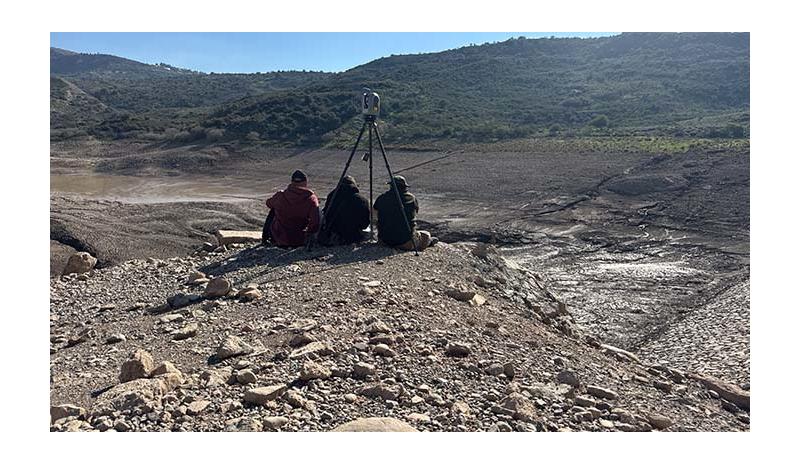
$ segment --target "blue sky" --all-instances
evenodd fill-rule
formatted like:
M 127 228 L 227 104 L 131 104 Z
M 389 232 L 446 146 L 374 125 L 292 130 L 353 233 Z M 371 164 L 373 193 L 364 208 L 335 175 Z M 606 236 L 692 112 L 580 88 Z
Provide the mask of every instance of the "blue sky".
M 564 33 L 550 32 L 532 33 L 512 32 L 490 33 L 257 33 L 69 33 L 52 32 L 49 37 L 51 46 L 80 52 L 111 54 L 147 63 L 164 62 L 175 66 L 206 72 L 248 72 L 284 70 L 303 70 L 342 71 L 375 59 L 395 54 L 434 52 L 469 45 L 506 40 L 511 37 L 592 37 L 616 34 L 607 32 L 585 33 Z

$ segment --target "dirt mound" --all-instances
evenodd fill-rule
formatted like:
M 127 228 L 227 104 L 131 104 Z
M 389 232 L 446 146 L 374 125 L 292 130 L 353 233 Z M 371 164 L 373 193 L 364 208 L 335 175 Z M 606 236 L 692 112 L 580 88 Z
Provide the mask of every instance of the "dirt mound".
M 51 403 L 59 414 L 52 430 L 181 431 L 328 431 L 360 418 L 392 417 L 423 431 L 708 430 L 748 429 L 749 414 L 727 400 L 712 398 L 706 385 L 673 368 L 641 365 L 633 355 L 605 346 L 578 331 L 567 307 L 555 300 L 538 276 L 496 253 L 492 247 L 439 244 L 417 256 L 374 245 L 306 250 L 245 247 L 231 251 L 160 260 L 137 260 L 90 272 L 81 279 L 69 277 L 51 279 Z M 132 381 L 119 383 L 120 367 L 138 363 L 142 356 L 130 357 L 142 348 L 155 363 L 171 362 L 150 370 L 145 364 Z M 233 285 L 226 297 L 202 297 L 208 278 L 223 277 Z M 260 290 L 255 299 L 244 299 L 244 288 Z M 229 350 L 220 358 L 220 349 L 235 346 L 248 350 Z M 460 299 L 461 294 L 480 295 L 482 299 Z

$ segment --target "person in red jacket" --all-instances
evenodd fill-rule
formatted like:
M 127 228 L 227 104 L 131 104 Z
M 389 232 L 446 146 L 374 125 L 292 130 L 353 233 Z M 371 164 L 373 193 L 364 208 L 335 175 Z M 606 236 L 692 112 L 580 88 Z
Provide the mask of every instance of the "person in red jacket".
M 269 228 L 272 244 L 282 247 L 294 247 L 303 246 L 311 236 L 317 232 L 320 224 L 319 203 L 318 199 L 314 192 L 307 187 L 307 177 L 302 171 L 298 170 L 292 174 L 291 182 L 286 190 L 278 192 L 266 201 L 266 205 L 274 212 L 274 217 Z

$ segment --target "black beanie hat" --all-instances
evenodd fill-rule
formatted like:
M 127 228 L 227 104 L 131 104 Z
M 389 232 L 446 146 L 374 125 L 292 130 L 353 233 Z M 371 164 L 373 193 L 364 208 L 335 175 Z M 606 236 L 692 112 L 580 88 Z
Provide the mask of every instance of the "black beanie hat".
M 296 170 L 292 175 L 291 180 L 293 182 L 302 182 L 307 180 L 305 173 L 300 170 Z

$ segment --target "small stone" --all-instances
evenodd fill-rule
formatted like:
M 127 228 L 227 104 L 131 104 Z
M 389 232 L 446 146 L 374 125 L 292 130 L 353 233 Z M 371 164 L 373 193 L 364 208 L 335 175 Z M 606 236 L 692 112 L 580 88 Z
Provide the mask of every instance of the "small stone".
M 119 377 L 119 382 L 124 383 L 133 380 L 147 377 L 154 368 L 154 362 L 152 357 L 148 352 L 141 349 L 138 349 L 132 354 L 130 358 L 123 363 Z
M 606 419 L 600 419 L 599 422 L 601 426 L 602 427 L 608 429 L 613 429 L 614 427 L 614 422 Z
M 301 370 L 300 377 L 301 381 L 309 381 L 315 379 L 326 379 L 330 378 L 331 374 L 331 370 L 324 366 L 320 364 L 316 363 L 312 361 L 306 361 L 303 365 Z
M 354 403 L 357 401 L 358 397 L 357 395 L 352 393 L 349 393 L 344 395 L 344 400 L 349 403 Z
M 416 413 L 411 413 L 406 416 L 406 419 L 412 422 L 426 424 L 431 422 L 430 416 L 429 416 L 425 414 L 418 413 L 414 412 Z
M 672 421 L 668 417 L 658 414 L 652 413 L 648 414 L 646 418 L 652 427 L 660 430 L 669 428 L 672 424 Z
M 372 288 L 381 286 L 381 282 L 377 280 L 372 280 L 363 283 L 363 286 L 368 288 Z
M 341 425 L 331 430 L 337 432 L 417 432 L 417 430 L 410 425 L 398 419 L 389 417 L 372 417 L 368 418 L 360 418 Z
M 501 364 L 497 363 L 493 363 L 488 366 L 484 369 L 485 373 L 492 376 L 497 376 L 503 373 L 503 367 Z
M 531 422 L 538 419 L 538 413 L 535 405 L 533 402 L 523 395 L 518 393 L 513 393 L 501 400 L 500 405 L 502 408 L 512 412 L 513 418 L 519 421 Z
M 288 359 L 294 359 L 299 358 L 304 356 L 312 354 L 321 355 L 329 355 L 333 353 L 332 349 L 326 344 L 320 341 L 316 341 L 308 344 L 304 346 L 294 350 L 289 354 Z
M 113 344 L 126 341 L 126 337 L 122 334 L 118 333 L 116 333 L 109 335 L 106 339 L 106 344 Z
M 667 393 L 671 392 L 672 388 L 672 383 L 664 381 L 658 380 L 654 380 L 653 382 L 653 386 L 658 389 Z
M 198 415 L 210 405 L 210 402 L 206 400 L 197 400 L 188 404 L 187 409 L 187 413 L 191 415 Z
M 513 362 L 508 362 L 503 365 L 503 372 L 508 379 L 512 379 L 514 378 L 516 374 L 515 365 Z
M 576 396 L 574 401 L 576 406 L 577 405 L 583 407 L 595 407 L 596 403 L 594 400 L 588 397 L 584 396 Z
M 198 332 L 199 326 L 196 322 L 193 322 L 176 331 L 173 335 L 173 340 L 184 340 L 196 336 L 197 332 Z
M 593 420 L 593 416 L 590 412 L 586 411 L 581 411 L 583 412 L 579 412 L 575 413 L 574 418 L 576 422 L 592 421 Z
M 305 332 L 300 333 L 295 335 L 289 340 L 288 345 L 292 347 L 300 347 L 315 341 L 318 340 L 310 334 Z
M 114 422 L 113 428 L 117 431 L 120 432 L 124 432 L 129 431 L 132 429 L 129 423 L 121 419 L 119 419 Z
M 238 383 L 243 385 L 252 384 L 257 382 L 257 376 L 253 371 L 249 369 L 239 371 L 236 375 L 236 379 Z
M 263 423 L 264 427 L 268 429 L 273 431 L 278 430 L 282 427 L 289 423 L 289 418 L 282 416 L 270 416 L 272 417 L 267 417 L 263 419 Z
M 453 357 L 465 357 L 471 354 L 471 347 L 469 344 L 458 342 L 454 342 L 449 344 L 448 344 L 445 350 L 445 355 Z
M 368 325 L 364 332 L 371 335 L 381 333 L 391 333 L 391 328 L 385 323 L 379 320 L 378 320 Z
M 370 398 L 381 398 L 385 400 L 389 400 L 396 401 L 399 396 L 399 389 L 394 386 L 387 385 L 383 383 L 375 383 L 362 388 L 357 392 L 361 395 Z
M 283 394 L 287 389 L 287 385 L 282 384 L 251 389 L 244 393 L 244 401 L 249 403 L 263 406 L 268 404 L 270 401 L 274 401 Z
M 397 353 L 393 350 L 386 344 L 379 344 L 374 347 L 373 352 L 377 355 L 384 357 L 396 357 Z
M 206 287 L 205 291 L 203 295 L 210 298 L 226 296 L 230 291 L 232 287 L 231 283 L 226 278 L 222 277 L 217 277 L 209 281 Z
M 72 404 L 60 404 L 59 406 L 50 406 L 51 423 L 53 423 L 60 419 L 70 417 L 76 417 L 83 416 L 87 413 L 85 409 Z
M 169 373 L 174 373 L 182 376 L 181 371 L 174 366 L 175 365 L 168 361 L 163 361 L 150 372 L 150 376 L 154 376 L 165 375 Z
M 604 399 L 615 400 L 618 396 L 615 391 L 598 386 L 592 385 L 586 386 L 587 393 L 595 397 Z
M 216 359 L 219 361 L 235 356 L 251 353 L 254 349 L 236 336 L 227 336 L 219 346 L 216 352 Z
M 556 377 L 557 382 L 563 384 L 569 385 L 575 387 L 579 387 L 580 383 L 579 379 L 577 375 L 574 371 L 568 370 L 560 371 Z
M 244 302 L 250 302 L 258 300 L 262 298 L 264 294 L 260 290 L 251 288 L 244 288 L 237 293 L 237 297 Z

